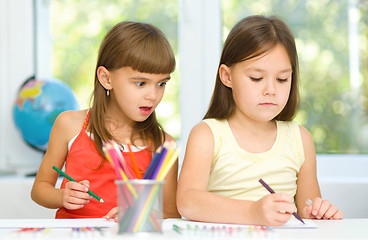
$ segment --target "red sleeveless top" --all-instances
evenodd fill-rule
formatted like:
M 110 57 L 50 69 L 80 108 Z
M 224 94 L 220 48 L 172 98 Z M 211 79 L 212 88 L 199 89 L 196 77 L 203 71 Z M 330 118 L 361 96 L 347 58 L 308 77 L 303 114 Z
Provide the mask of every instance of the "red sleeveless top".
M 89 113 L 88 113 L 82 129 L 72 144 L 66 159 L 65 168 L 65 173 L 73 178 L 78 182 L 84 180 L 89 180 L 90 184 L 90 190 L 104 200 L 104 204 L 100 202 L 93 197 L 88 204 L 85 204 L 83 208 L 75 210 L 71 210 L 63 208 L 57 210 L 55 218 L 99 218 L 103 217 L 113 208 L 117 206 L 117 188 L 115 183 L 116 177 L 114 170 L 110 163 L 105 159 L 103 166 L 99 168 L 101 162 L 103 158 L 98 152 L 95 144 L 86 133 L 86 127 L 88 123 Z M 134 153 L 139 170 L 143 172 L 146 170 L 151 160 L 152 154 L 149 147 Z M 124 151 L 122 153 L 130 168 L 132 169 L 133 165 L 129 153 Z M 65 184 L 70 180 L 64 178 L 61 185 L 61 188 L 65 188 Z

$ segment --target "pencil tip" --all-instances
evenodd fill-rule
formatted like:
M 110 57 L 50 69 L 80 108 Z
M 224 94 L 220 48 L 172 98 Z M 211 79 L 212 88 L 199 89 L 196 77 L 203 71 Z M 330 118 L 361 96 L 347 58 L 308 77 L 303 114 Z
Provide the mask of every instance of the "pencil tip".
M 100 202 L 103 203 L 104 203 L 104 201 L 101 197 Z

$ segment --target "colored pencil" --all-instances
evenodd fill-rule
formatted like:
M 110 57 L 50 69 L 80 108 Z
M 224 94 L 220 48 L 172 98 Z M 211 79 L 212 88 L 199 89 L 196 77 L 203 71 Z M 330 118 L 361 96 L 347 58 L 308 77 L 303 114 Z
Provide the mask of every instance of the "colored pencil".
M 115 152 L 118 156 L 117 155 L 117 159 L 120 164 L 122 169 L 129 179 L 133 179 L 134 174 L 133 173 L 129 167 L 123 155 L 120 150 L 119 146 L 118 145 L 115 141 L 110 141 L 110 142 L 115 150 Z
M 163 180 L 166 176 L 171 168 L 174 164 L 178 157 L 180 150 L 180 148 L 175 150 L 170 159 L 167 160 L 164 164 L 164 165 L 158 175 L 156 180 Z
M 138 168 L 138 162 L 132 150 L 130 141 L 127 141 L 127 145 L 132 163 L 132 168 L 130 169 L 126 163 L 120 149 L 116 147 L 118 145 L 113 141 L 109 141 L 103 144 L 103 150 L 107 159 L 113 167 L 118 180 L 127 181 L 131 179 L 149 179 L 158 181 L 162 181 L 166 176 L 176 161 L 179 153 L 179 151 L 176 147 L 175 142 L 166 142 L 157 148 L 143 177 Z M 163 185 L 155 182 L 154 185 L 149 184 L 143 187 L 143 189 L 137 190 L 128 182 L 126 185 L 128 187 L 121 189 L 123 195 L 121 196 L 132 199 L 124 199 L 129 202 L 126 208 L 124 208 L 124 214 L 119 220 L 119 232 L 138 232 L 145 229 L 150 231 L 153 227 L 156 230 L 161 231 L 161 225 L 152 209 L 154 204 L 157 199 L 157 195 Z
M 156 179 L 159 172 L 163 164 L 163 163 L 168 156 L 169 150 L 167 144 L 165 144 L 164 143 L 163 148 L 160 154 L 159 160 L 158 160 L 156 165 L 154 166 L 154 170 L 153 170 L 151 175 L 150 178 L 152 179 Z
M 276 192 L 265 182 L 261 179 L 259 179 L 259 182 L 272 194 Z M 299 215 L 298 213 L 294 212 L 292 213 L 295 218 L 296 218 L 304 224 L 305 224 L 305 223 Z
M 143 177 L 145 179 L 150 179 L 153 173 L 153 171 L 155 167 L 156 166 L 158 161 L 159 161 L 161 152 L 162 151 L 162 147 L 160 147 L 162 146 L 158 147 L 151 161 L 151 162 L 148 167 Z
M 114 146 L 114 142 L 108 142 L 103 145 L 103 150 L 105 154 L 105 156 L 110 163 L 114 169 L 117 176 L 118 180 L 124 180 L 133 179 L 133 174 L 129 171 L 128 166 L 122 166 L 126 164 L 124 159 L 119 149 Z M 116 142 L 115 145 L 117 145 Z
M 110 163 L 114 169 L 118 180 L 126 181 L 129 180 L 129 179 L 124 172 L 120 167 L 117 157 L 120 156 L 113 153 L 115 153 L 116 149 L 112 148 L 114 147 L 109 143 L 105 143 L 103 147 L 103 150 L 107 159 Z M 137 198 L 137 194 L 131 184 L 127 184 L 127 186 L 134 198 Z M 130 196 L 130 194 L 125 195 L 128 196 Z M 131 203 L 131 200 L 129 200 L 129 203 Z M 124 189 L 125 191 L 127 190 L 125 189 Z
M 173 230 L 179 234 L 182 234 L 181 229 L 178 225 L 174 224 L 173 223 L 172 229 L 173 227 Z
M 61 175 L 68 179 L 69 180 L 74 182 L 78 182 L 64 172 L 59 169 L 55 166 L 51 167 Z M 88 190 L 87 193 L 99 201 L 99 202 L 104 203 L 104 200 L 92 192 L 93 191 Z
M 127 142 L 127 145 L 131 159 L 133 167 L 133 169 L 137 177 L 137 178 L 142 179 L 143 177 L 140 171 L 139 170 L 137 163 L 137 161 L 133 152 L 132 151 L 129 139 Z
M 123 180 L 122 174 L 120 172 L 118 167 L 117 167 L 115 162 L 111 156 L 109 152 L 110 147 L 111 149 L 111 144 L 107 143 L 102 147 L 102 148 L 105 154 L 106 159 L 109 161 L 113 168 L 115 172 L 116 176 L 118 180 Z
M 128 183 L 125 185 L 121 185 L 123 193 L 122 195 L 126 200 L 128 202 L 128 206 L 125 210 L 124 215 L 120 221 L 119 225 L 121 230 L 124 229 L 129 229 L 132 223 L 132 219 L 134 216 L 134 211 L 138 207 L 134 205 L 134 202 L 143 201 L 142 196 L 138 194 L 132 184 Z M 110 141 L 103 144 L 103 149 L 106 158 L 110 163 L 114 169 L 118 179 L 122 181 L 127 181 L 134 178 L 128 178 L 123 169 L 120 163 L 124 160 L 122 155 L 119 148 L 115 147 L 118 145 L 114 141 Z M 148 219 L 154 229 L 159 229 L 160 227 L 159 223 L 156 218 L 152 213 Z
M 138 218 L 135 222 L 134 220 L 135 224 L 133 230 L 133 232 L 135 232 L 143 230 L 144 227 L 147 220 L 148 216 L 151 212 L 151 210 L 153 206 L 153 204 L 161 187 L 161 185 L 154 185 L 148 195 L 149 196 L 142 196 L 144 200 L 145 200 L 144 205 L 140 212 L 136 212 L 140 215 L 138 215 Z M 142 191 L 145 192 L 147 191 Z

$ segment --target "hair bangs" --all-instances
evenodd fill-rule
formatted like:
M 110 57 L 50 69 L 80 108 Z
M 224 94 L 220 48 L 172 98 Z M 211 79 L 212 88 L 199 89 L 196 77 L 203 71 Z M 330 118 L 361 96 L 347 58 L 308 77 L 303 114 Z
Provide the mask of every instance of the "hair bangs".
M 151 34 L 137 42 L 136 41 L 126 54 L 126 65 L 137 71 L 141 72 L 150 73 L 161 74 L 172 73 L 175 69 L 175 57 L 171 48 L 168 42 L 156 35 Z
M 280 40 L 275 31 L 274 26 L 271 25 L 269 21 L 266 20 L 261 23 L 252 21 L 246 25 L 244 21 L 240 21 L 229 34 L 229 35 L 224 45 L 223 53 L 224 53 L 223 59 L 227 59 L 223 63 L 228 66 L 241 62 L 255 58 L 261 56 L 277 45 L 280 41 Z M 235 48 L 230 46 L 245 46 L 241 48 Z
M 256 44 L 259 46 L 255 46 L 255 50 L 256 49 L 253 53 L 249 54 L 245 54 L 245 56 L 240 62 L 253 59 L 259 57 L 260 57 L 268 52 L 274 47 L 276 46 L 278 42 L 276 41 L 265 41 L 265 43 L 260 43 Z

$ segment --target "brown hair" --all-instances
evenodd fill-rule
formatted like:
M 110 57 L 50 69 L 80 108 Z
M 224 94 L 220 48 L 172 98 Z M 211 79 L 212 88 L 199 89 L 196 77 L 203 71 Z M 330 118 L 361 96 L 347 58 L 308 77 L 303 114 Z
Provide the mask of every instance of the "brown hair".
M 292 77 L 291 88 L 288 101 L 284 109 L 273 119 L 278 120 L 289 121 L 293 119 L 299 105 L 298 74 L 298 58 L 294 38 L 292 33 L 286 24 L 278 18 L 273 16 L 269 17 L 259 16 L 255 15 L 244 18 L 235 25 L 230 32 L 224 44 L 218 70 L 222 64 L 224 64 L 229 67 L 237 63 L 259 56 L 273 48 L 280 43 L 286 50 L 290 60 L 292 68 Z M 224 85 L 221 81 L 218 71 L 214 90 L 208 111 L 205 115 L 204 119 L 209 118 L 226 119 L 235 111 L 235 104 L 232 93 L 232 89 Z
M 105 126 L 105 115 L 108 102 L 108 97 L 106 94 L 106 90 L 99 81 L 97 75 L 97 70 L 100 66 L 104 66 L 107 70 L 112 71 L 124 67 L 130 67 L 134 70 L 146 73 L 164 74 L 173 72 L 175 68 L 175 57 L 172 49 L 164 34 L 156 27 L 151 24 L 128 21 L 124 21 L 115 25 L 107 34 L 103 40 L 100 47 L 95 72 L 94 91 L 91 100 L 92 104 L 88 126 L 88 130 L 93 134 L 97 149 L 103 157 L 102 145 L 106 140 L 114 139 Z M 148 144 L 152 143 L 152 152 L 165 141 L 165 133 L 156 118 L 155 111 L 145 121 L 135 123 L 130 139 L 133 144 L 135 138 L 140 137 Z

